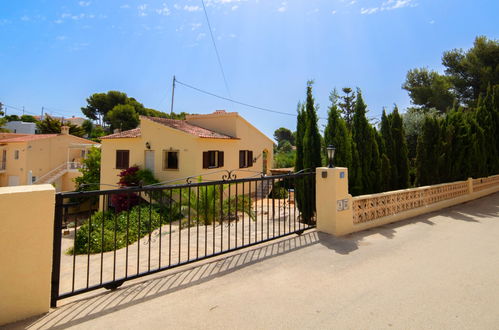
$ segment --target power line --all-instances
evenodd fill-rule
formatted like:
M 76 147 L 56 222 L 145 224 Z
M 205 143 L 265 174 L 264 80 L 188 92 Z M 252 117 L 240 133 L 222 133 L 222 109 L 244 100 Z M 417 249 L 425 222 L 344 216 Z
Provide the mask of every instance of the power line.
M 290 116 L 297 117 L 297 114 L 295 114 L 279 111 L 261 107 L 242 102 L 229 98 L 224 97 L 204 90 L 182 82 L 177 79 L 176 78 L 175 82 L 186 87 L 211 96 L 238 104 L 247 107 L 259 110 L 278 114 Z M 318 119 L 328 120 L 327 119 L 327 118 L 318 117 Z
M 221 60 L 216 44 L 213 34 L 211 26 L 207 12 L 205 5 L 204 0 L 201 0 L 203 7 L 204 12 L 207 22 L 211 37 L 216 54 L 219 66 L 221 71 L 225 86 L 227 90 L 229 97 L 231 97 L 231 95 L 226 78 L 223 68 Z

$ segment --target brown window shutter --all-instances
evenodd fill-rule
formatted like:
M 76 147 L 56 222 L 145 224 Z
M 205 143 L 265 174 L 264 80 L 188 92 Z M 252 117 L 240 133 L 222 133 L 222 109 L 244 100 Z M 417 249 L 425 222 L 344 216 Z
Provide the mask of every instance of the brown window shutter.
M 218 167 L 223 167 L 224 165 L 224 152 L 222 151 L 218 151 Z
M 245 152 L 244 150 L 240 150 L 239 153 L 239 166 L 240 168 L 244 168 L 245 166 Z
M 121 152 L 118 150 L 116 150 L 116 162 L 115 167 L 116 169 L 120 169 L 121 167 Z
M 203 168 L 208 168 L 209 166 L 209 152 L 203 152 Z
M 251 151 L 247 151 L 247 165 L 248 167 L 252 167 L 253 165 L 253 152 Z
M 124 153 L 123 158 L 124 156 L 124 162 L 123 160 L 124 167 L 125 169 L 129 168 L 129 150 L 125 150 Z

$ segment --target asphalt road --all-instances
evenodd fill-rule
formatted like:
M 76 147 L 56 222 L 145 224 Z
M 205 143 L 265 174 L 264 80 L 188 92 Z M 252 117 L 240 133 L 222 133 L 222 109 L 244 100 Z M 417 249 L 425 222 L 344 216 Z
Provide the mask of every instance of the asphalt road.
M 174 271 L 165 272 L 153 278 L 127 284 L 118 290 L 70 302 L 63 302 L 63 306 L 45 316 L 13 325 L 17 328 L 36 328 L 131 329 L 276 329 L 280 328 L 319 329 L 499 329 L 499 193 L 488 197 L 423 216 L 340 238 L 335 238 L 315 231 L 230 255 L 219 260 L 196 264 Z

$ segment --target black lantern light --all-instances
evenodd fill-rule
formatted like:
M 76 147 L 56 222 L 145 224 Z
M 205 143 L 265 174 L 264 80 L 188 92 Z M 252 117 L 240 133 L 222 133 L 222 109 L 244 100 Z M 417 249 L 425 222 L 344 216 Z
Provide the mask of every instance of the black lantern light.
M 329 164 L 328 168 L 334 168 L 333 161 L 334 156 L 335 152 L 335 147 L 332 145 L 328 145 L 327 148 L 327 152 Z

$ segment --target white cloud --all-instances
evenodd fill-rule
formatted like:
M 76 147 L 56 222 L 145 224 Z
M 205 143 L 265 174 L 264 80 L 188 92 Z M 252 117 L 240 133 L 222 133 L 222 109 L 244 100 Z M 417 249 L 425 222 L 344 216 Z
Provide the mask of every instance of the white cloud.
M 320 9 L 317 8 L 313 9 L 307 12 L 308 15 L 317 13 L 320 11 L 318 10 Z
M 200 11 L 201 9 L 202 8 L 196 5 L 185 5 L 183 9 L 189 12 Z
M 235 5 L 231 7 L 232 12 L 233 11 L 237 10 L 239 6 L 237 5 Z
M 182 9 L 181 8 L 181 6 L 179 4 L 175 3 L 173 7 L 178 10 Z
M 170 11 L 171 12 L 169 8 L 167 7 L 166 3 L 163 3 L 163 7 L 162 8 L 156 9 L 156 13 L 160 14 L 161 15 L 167 16 L 170 15 Z
M 61 13 L 61 18 L 68 18 L 72 16 L 70 13 L 63 13 L 62 15 Z
M 335 15 L 337 12 L 337 10 L 332 10 L 331 13 L 333 15 Z
M 375 8 L 361 8 L 361 9 L 360 13 L 362 14 L 366 14 L 368 15 L 373 14 L 379 11 L 380 9 L 377 7 L 373 7 Z
M 206 37 L 206 33 L 199 33 L 197 36 L 196 40 L 198 40 L 198 41 Z
M 280 7 L 276 10 L 279 12 L 285 12 L 287 9 L 287 1 L 286 3 L 285 1 L 281 3 L 281 7 Z
M 381 5 L 377 7 L 367 8 L 361 8 L 360 14 L 372 14 L 383 11 L 390 10 L 398 9 L 406 7 L 416 7 L 418 3 L 414 3 L 413 0 L 386 0 L 386 1 L 381 4 Z
M 20 19 L 23 21 L 30 21 L 30 17 L 26 15 L 22 16 Z
M 83 7 L 89 6 L 91 3 L 90 1 L 79 1 L 78 4 Z
M 201 27 L 203 25 L 200 23 L 192 23 L 191 26 L 191 30 L 194 31 Z
M 63 20 L 59 19 L 58 19 L 54 21 L 54 23 L 59 24 L 63 23 Z
M 130 7 L 130 5 L 128 4 L 124 4 L 119 7 L 122 9 L 129 9 Z
M 143 17 L 147 16 L 146 10 L 147 10 L 148 5 L 146 4 L 142 4 L 137 7 L 137 8 L 139 12 L 138 16 Z
M 434 24 L 435 22 L 435 20 L 431 20 L 430 19 L 429 24 Z
M 67 36 L 61 35 L 62 36 L 57 36 L 56 39 L 60 41 L 66 40 L 67 38 Z

